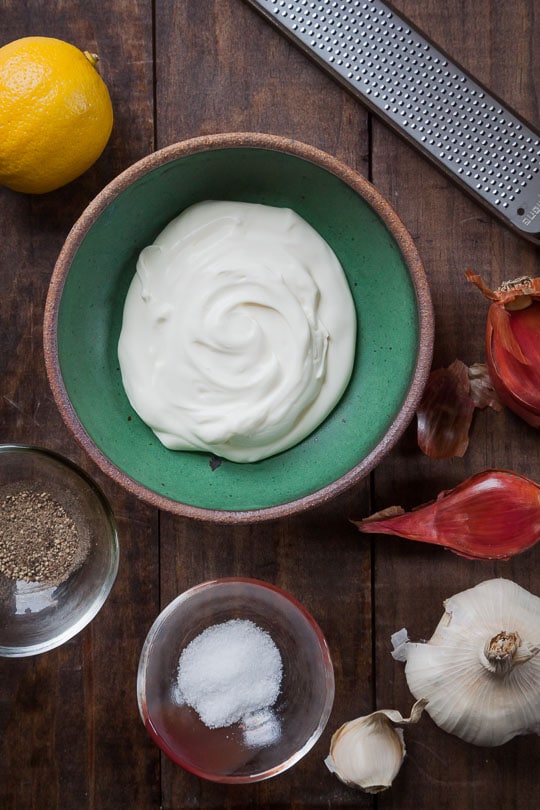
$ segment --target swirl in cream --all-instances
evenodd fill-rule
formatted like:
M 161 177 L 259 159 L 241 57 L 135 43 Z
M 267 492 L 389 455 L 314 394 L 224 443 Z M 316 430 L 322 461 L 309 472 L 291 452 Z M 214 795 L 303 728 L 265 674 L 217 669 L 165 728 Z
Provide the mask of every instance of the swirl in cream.
M 291 447 L 312 432 L 333 409 L 348 383 L 353 364 L 356 332 L 355 308 L 343 270 L 331 248 L 311 226 L 291 210 L 251 203 L 206 201 L 190 207 L 164 229 L 153 244 L 142 251 L 125 303 L 118 351 L 124 388 L 134 409 L 169 449 L 207 451 L 237 462 L 257 461 Z

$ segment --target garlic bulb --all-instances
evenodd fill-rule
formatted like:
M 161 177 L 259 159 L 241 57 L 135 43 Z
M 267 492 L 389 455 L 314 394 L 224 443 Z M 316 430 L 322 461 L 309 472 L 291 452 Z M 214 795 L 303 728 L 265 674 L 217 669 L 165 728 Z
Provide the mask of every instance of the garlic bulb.
M 444 604 L 445 611 L 431 639 L 426 643 L 410 643 L 405 629 L 392 636 L 394 658 L 406 662 L 405 673 L 408 685 L 413 695 L 427 697 L 429 701 L 427 711 L 438 726 L 468 742 L 483 746 L 498 746 L 521 734 L 540 732 L 540 599 L 515 583 L 504 578 L 485 581 L 446 600 Z
M 377 793 L 389 788 L 400 769 L 405 755 L 405 748 L 402 730 L 394 726 L 415 723 L 420 719 L 426 700 L 419 700 L 412 708 L 410 718 L 404 718 L 397 710 L 379 710 L 369 715 L 357 718 L 342 725 L 332 736 L 329 754 L 325 761 L 327 768 L 347 785 L 360 788 L 369 793 Z

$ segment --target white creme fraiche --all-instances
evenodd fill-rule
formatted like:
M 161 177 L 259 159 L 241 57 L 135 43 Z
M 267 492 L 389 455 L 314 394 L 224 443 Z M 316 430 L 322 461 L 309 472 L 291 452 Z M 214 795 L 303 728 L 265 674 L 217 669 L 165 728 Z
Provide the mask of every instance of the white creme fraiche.
M 245 202 L 207 201 L 193 205 L 167 225 L 154 242 L 140 253 L 136 272 L 126 298 L 118 352 L 124 389 L 135 411 L 168 449 L 207 451 L 235 462 L 252 462 L 271 456 L 296 444 L 314 430 L 334 408 L 348 384 L 354 360 L 356 336 L 356 312 L 344 271 L 331 248 L 315 229 L 292 210 Z

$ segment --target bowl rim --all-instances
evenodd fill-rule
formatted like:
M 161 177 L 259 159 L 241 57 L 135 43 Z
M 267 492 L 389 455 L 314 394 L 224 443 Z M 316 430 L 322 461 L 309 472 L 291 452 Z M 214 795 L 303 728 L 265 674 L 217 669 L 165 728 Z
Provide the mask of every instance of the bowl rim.
M 72 474 L 84 481 L 94 493 L 104 512 L 110 529 L 109 538 L 110 560 L 106 575 L 99 591 L 96 595 L 90 609 L 81 616 L 78 621 L 71 625 L 61 632 L 46 641 L 19 647 L 7 646 L 0 644 L 0 657 L 17 658 L 32 656 L 47 652 L 62 645 L 74 637 L 90 624 L 104 605 L 112 589 L 118 573 L 120 552 L 118 530 L 115 517 L 108 499 L 100 487 L 89 474 L 69 458 L 54 450 L 37 445 L 10 443 L 1 443 L 0 448 L 0 455 L 12 451 L 31 454 L 37 454 L 58 462 Z
M 405 226 L 390 204 L 371 182 L 337 158 L 318 148 L 286 136 L 254 132 L 231 132 L 197 136 L 162 148 L 142 158 L 122 172 L 102 189 L 82 213 L 67 236 L 52 273 L 44 310 L 43 343 L 46 372 L 54 400 L 66 425 L 91 459 L 112 479 L 132 494 L 158 508 L 176 515 L 217 523 L 252 523 L 277 519 L 320 506 L 344 492 L 367 475 L 397 442 L 413 417 L 430 372 L 434 341 L 434 318 L 432 302 L 424 267 L 413 240 Z M 409 389 L 395 418 L 383 437 L 368 455 L 340 477 L 318 490 L 291 501 L 258 509 L 224 510 L 186 504 L 154 491 L 132 478 L 109 459 L 94 443 L 80 421 L 70 401 L 64 384 L 58 359 L 57 325 L 62 293 L 73 260 L 89 229 L 108 206 L 130 185 L 158 167 L 191 154 L 227 148 L 249 148 L 281 152 L 310 162 L 333 174 L 356 192 L 374 209 L 393 236 L 408 268 L 416 296 L 418 316 L 418 353 Z
M 137 699 L 140 717 L 150 737 L 172 762 L 198 777 L 223 784 L 247 784 L 266 780 L 288 770 L 305 756 L 315 745 L 324 731 L 330 717 L 335 697 L 335 676 L 333 663 L 327 640 L 320 626 L 308 609 L 289 592 L 278 586 L 258 578 L 239 576 L 226 576 L 207 580 L 190 587 L 178 595 L 162 608 L 147 632 L 140 654 L 137 672 Z M 223 775 L 212 774 L 186 761 L 168 745 L 152 722 L 147 707 L 144 688 L 146 668 L 152 643 L 158 631 L 178 608 L 199 592 L 229 584 L 246 584 L 275 593 L 303 616 L 315 634 L 324 666 L 326 686 L 326 696 L 320 719 L 316 729 L 300 748 L 279 764 L 260 772 L 245 776 Z

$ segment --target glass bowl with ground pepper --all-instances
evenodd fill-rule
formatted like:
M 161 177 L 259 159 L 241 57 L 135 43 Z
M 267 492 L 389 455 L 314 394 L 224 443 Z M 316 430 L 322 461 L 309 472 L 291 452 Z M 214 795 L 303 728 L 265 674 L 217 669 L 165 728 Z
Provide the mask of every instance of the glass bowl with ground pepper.
M 199 777 L 220 783 L 243 784 L 264 780 L 284 772 L 306 755 L 318 741 L 326 725 L 334 700 L 334 673 L 330 654 L 323 633 L 314 619 L 294 597 L 274 585 L 259 580 L 233 577 L 214 580 L 197 585 L 179 595 L 158 616 L 148 634 L 141 653 L 138 673 L 137 690 L 140 715 L 152 739 L 173 762 Z
M 55 648 L 73 637 L 92 620 L 104 603 L 114 582 L 118 566 L 118 538 L 114 518 L 106 498 L 94 482 L 72 462 L 49 450 L 21 445 L 0 445 L 0 657 L 19 657 L 37 654 Z

